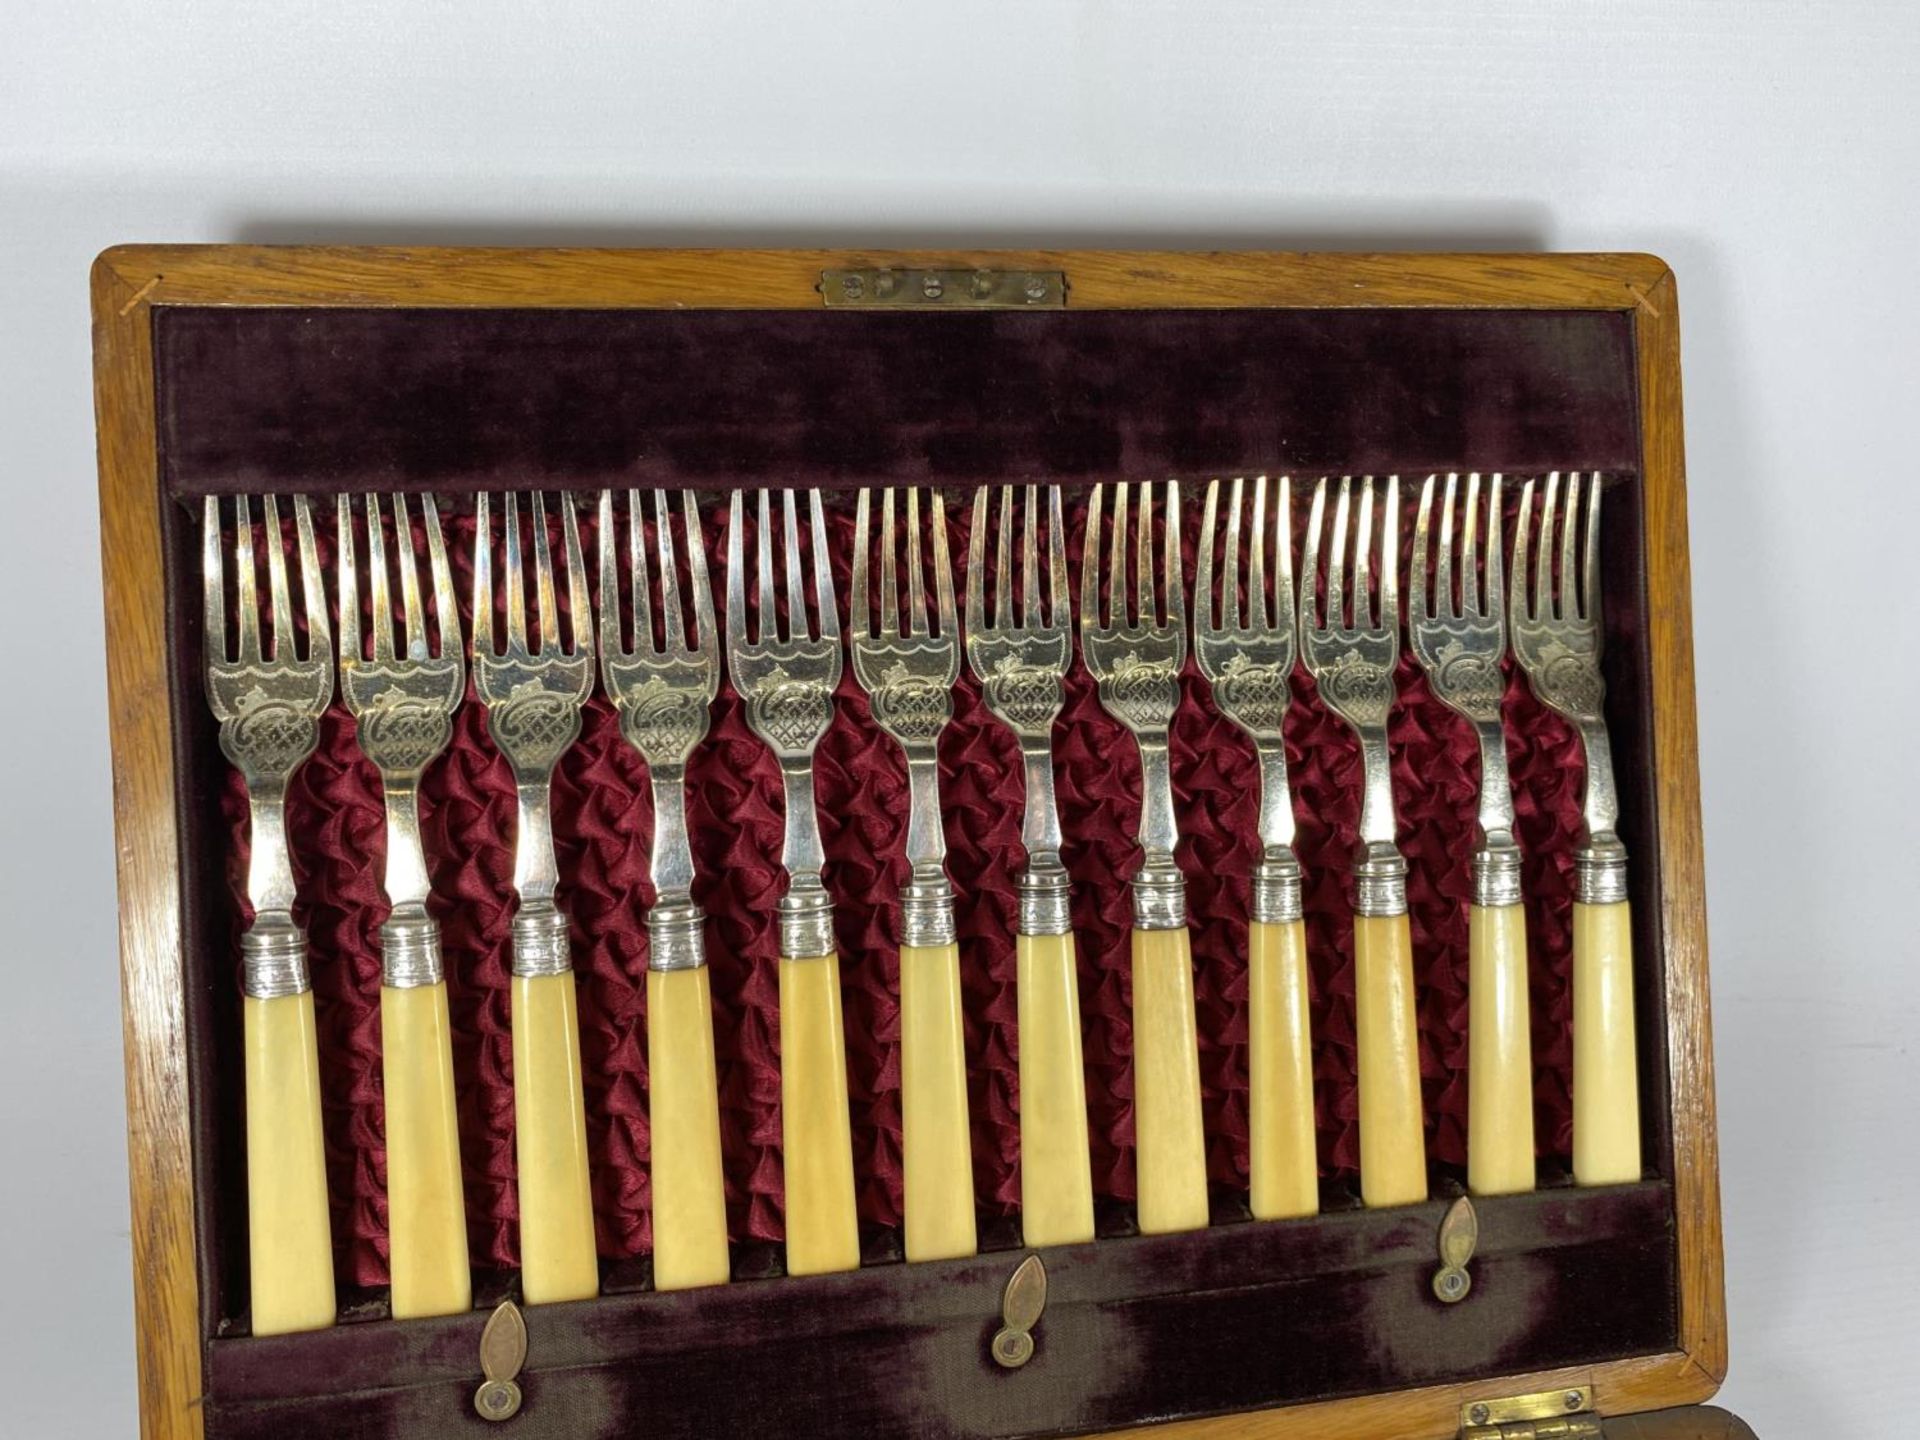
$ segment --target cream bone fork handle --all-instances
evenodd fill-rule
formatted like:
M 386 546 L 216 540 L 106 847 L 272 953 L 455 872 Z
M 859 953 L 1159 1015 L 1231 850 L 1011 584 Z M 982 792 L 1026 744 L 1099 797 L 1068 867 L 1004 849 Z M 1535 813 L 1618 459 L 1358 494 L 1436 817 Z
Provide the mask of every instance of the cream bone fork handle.
M 1215 557 L 1220 481 L 1208 485 L 1197 559 L 1194 629 L 1196 660 L 1211 683 L 1215 703 L 1255 744 L 1261 779 L 1258 831 L 1263 853 L 1253 878 L 1249 934 L 1250 1206 L 1257 1220 L 1316 1214 L 1319 1202 L 1306 957 L 1300 868 L 1293 849 L 1295 826 L 1288 781 L 1283 728 L 1297 651 L 1297 617 L 1293 578 L 1291 486 L 1283 475 L 1275 488 L 1271 538 L 1266 524 L 1268 480 L 1263 474 L 1252 481 L 1250 525 L 1242 530 L 1244 479 L 1231 481 L 1217 593 Z M 1266 581 L 1268 538 L 1274 549 L 1274 589 L 1270 597 Z M 1241 598 L 1242 555 L 1247 583 L 1244 613 Z
M 938 739 L 952 714 L 951 690 L 959 672 L 959 636 L 944 505 L 938 491 L 931 492 L 929 513 L 934 576 L 931 596 L 925 581 L 919 490 L 906 490 L 904 538 L 896 525 L 895 491 L 882 491 L 877 596 L 870 590 L 871 491 L 863 488 L 857 498 L 849 625 L 854 674 L 869 698 L 873 720 L 900 745 L 908 768 L 910 810 L 905 846 L 912 873 L 902 893 L 900 983 L 905 1256 L 910 1262 L 972 1255 L 977 1248 L 958 951 L 938 792 Z M 905 597 L 899 586 L 898 555 L 905 548 Z
M 380 499 L 364 496 L 371 648 L 363 643 L 360 578 L 352 500 L 340 495 L 336 511 L 340 689 L 356 721 L 359 748 L 380 771 L 386 824 L 385 892 L 393 910 L 380 932 L 382 955 L 381 1023 L 392 1308 L 394 1318 L 463 1313 L 471 1308 L 471 1287 L 452 1063 L 449 1009 L 438 927 L 427 910 L 429 885 L 419 820 L 418 790 L 424 770 L 444 751 L 466 685 L 457 604 L 435 499 L 425 494 L 417 501 L 430 571 L 438 654 L 433 652 L 408 497 L 395 493 L 390 500 L 403 623 L 396 634 L 391 575 Z
M 841 993 L 831 903 L 822 881 L 824 857 L 815 808 L 812 764 L 814 749 L 833 719 L 833 694 L 841 673 L 841 645 L 821 500 L 817 490 L 808 492 L 815 620 L 810 623 L 794 492 L 782 491 L 787 618 L 784 634 L 777 619 L 774 552 L 776 544 L 769 491 L 758 491 L 755 580 L 757 628 L 749 635 L 744 539 L 745 502 L 739 490 L 732 495 L 728 541 L 727 646 L 729 675 L 745 706 L 748 725 L 773 751 L 782 772 L 785 795 L 785 832 L 782 859 L 789 886 L 779 903 L 779 970 L 786 1255 L 788 1274 L 807 1275 L 858 1268 L 859 1258 Z
M 1636 1182 L 1642 1175 L 1631 940 L 1626 851 L 1616 833 L 1618 802 L 1604 713 L 1604 684 L 1599 667 L 1602 644 L 1599 548 L 1602 487 L 1598 473 L 1587 476 L 1583 548 L 1580 474 L 1566 478 L 1564 510 L 1560 508 L 1561 477 L 1556 471 L 1547 477 L 1543 513 L 1534 529 L 1534 481 L 1526 482 L 1521 498 L 1510 598 L 1512 645 L 1537 697 L 1573 724 L 1581 739 L 1586 769 L 1582 843 L 1576 854 L 1576 898 L 1574 906 L 1574 1175 L 1580 1185 Z
M 966 587 L 966 652 L 989 711 L 1012 731 L 1020 744 L 1025 775 L 1024 843 L 1029 861 L 1018 882 L 1017 985 L 1020 1103 L 1021 1227 L 1027 1246 L 1089 1242 L 1095 1234 L 1076 951 L 1070 921 L 1070 889 L 1061 857 L 1062 836 L 1054 789 L 1050 735 L 1064 704 L 1064 677 L 1073 652 L 1061 494 L 1057 486 L 1046 486 L 1047 561 L 1044 588 L 1038 554 L 1039 486 L 1025 485 L 1017 599 L 1013 555 L 1015 487 L 1001 487 L 992 617 L 989 623 L 986 594 L 990 491 L 982 486 L 974 498 Z
M 336 1303 L 321 1117 L 314 1008 L 308 970 L 306 937 L 291 915 L 296 895 L 283 809 L 287 785 L 317 744 L 319 719 L 331 700 L 333 683 L 328 620 L 308 501 L 292 498 L 303 605 L 307 622 L 307 653 L 299 654 L 278 500 L 267 494 L 262 505 L 268 566 L 271 632 L 262 646 L 252 500 L 242 495 L 233 501 L 235 635 L 229 650 L 221 501 L 208 496 L 202 512 L 206 696 L 220 727 L 221 750 L 243 775 L 249 800 L 250 854 L 247 888 L 255 919 L 241 939 L 252 1330 L 257 1336 L 315 1329 L 333 1324 Z
M 1180 547 L 1178 483 L 1167 481 L 1164 504 L 1164 563 L 1157 587 L 1152 551 L 1152 483 L 1142 483 L 1131 580 L 1128 573 L 1129 484 L 1116 483 L 1107 604 L 1103 615 L 1099 556 L 1102 488 L 1096 485 L 1089 500 L 1083 544 L 1080 616 L 1083 655 L 1104 707 L 1134 735 L 1142 765 L 1142 808 L 1138 836 L 1144 859 L 1133 880 L 1132 984 L 1138 1216 L 1143 1233 L 1165 1233 L 1206 1227 L 1209 1215 L 1193 974 L 1183 879 L 1174 857 L 1177 837 L 1169 762 L 1168 726 L 1178 705 L 1187 629 Z M 1164 605 L 1156 605 L 1156 587 L 1164 592 Z
M 1406 863 L 1397 848 L 1387 735 L 1398 650 L 1399 612 L 1397 566 L 1399 510 L 1397 477 L 1388 478 L 1378 519 L 1381 542 L 1377 601 L 1370 588 L 1376 510 L 1374 478 L 1363 479 L 1355 508 L 1351 476 L 1339 481 L 1327 570 L 1324 620 L 1316 596 L 1327 495 L 1326 479 L 1316 485 L 1305 541 L 1300 598 L 1300 627 L 1303 655 L 1323 701 L 1355 732 L 1362 749 L 1364 785 L 1355 876 L 1354 937 L 1362 1200 L 1372 1207 L 1422 1202 L 1428 1195 L 1411 942 L 1406 899 Z M 1351 591 L 1347 585 L 1349 520 L 1355 518 Z
M 703 935 L 704 914 L 691 898 L 694 870 L 685 809 L 686 766 L 694 747 L 706 736 L 720 672 L 720 645 L 695 495 L 682 491 L 683 532 L 695 625 L 690 635 L 685 622 L 669 501 L 658 489 L 653 494 L 655 564 L 650 565 L 641 492 L 627 491 L 626 535 L 631 587 L 632 642 L 626 642 L 621 624 L 619 538 L 613 491 L 603 491 L 599 500 L 600 648 L 603 682 L 617 709 L 623 734 L 645 759 L 655 805 L 651 871 L 657 901 L 647 916 L 649 939 L 647 998 L 654 1288 L 662 1291 L 725 1282 L 730 1270 L 721 1157 L 712 1006 Z M 658 593 L 662 628 L 656 641 L 650 593 Z
M 1526 931 L 1501 705 L 1505 681 L 1500 663 L 1507 644 L 1502 544 L 1502 477 L 1492 475 L 1483 512 L 1481 477 L 1476 471 L 1465 478 L 1464 507 L 1457 507 L 1461 477 L 1449 473 L 1440 502 L 1436 562 L 1433 555 L 1435 476 L 1422 485 L 1410 567 L 1409 640 L 1436 696 L 1476 729 L 1481 765 L 1469 927 L 1469 1074 L 1468 1183 L 1475 1194 L 1516 1193 L 1534 1188 L 1535 1164 Z M 1457 591 L 1454 538 L 1456 513 L 1461 517 Z M 1486 570 L 1481 574 L 1479 554 L 1484 534 Z
M 535 491 L 530 506 L 538 627 L 530 632 L 521 533 L 523 507 L 517 493 L 504 496 L 505 645 L 495 647 L 491 504 L 485 492 L 478 497 L 473 566 L 473 660 L 477 692 L 487 708 L 489 731 L 513 771 L 518 797 L 513 881 L 521 903 L 512 923 L 512 1004 L 516 1142 L 523 1296 L 531 1304 L 576 1300 L 597 1295 L 599 1282 L 584 1122 L 576 985 L 570 958 L 567 917 L 556 906 L 557 870 L 549 809 L 552 768 L 580 733 L 580 707 L 593 687 L 594 663 L 592 614 L 572 495 L 560 495 L 572 642 L 563 645 L 544 498 Z

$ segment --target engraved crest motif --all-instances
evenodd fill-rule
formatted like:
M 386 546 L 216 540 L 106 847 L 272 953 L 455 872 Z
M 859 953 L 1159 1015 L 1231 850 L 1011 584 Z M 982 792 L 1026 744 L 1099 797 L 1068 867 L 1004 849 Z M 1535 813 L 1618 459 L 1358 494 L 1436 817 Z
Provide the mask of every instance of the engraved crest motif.
M 1505 685 L 1497 654 L 1490 655 L 1481 650 L 1469 650 L 1455 639 L 1441 648 L 1432 672 L 1433 687 L 1440 698 L 1473 720 L 1493 722 L 1500 718 L 1500 707 Z
M 1356 650 L 1347 650 L 1320 668 L 1316 677 L 1322 697 L 1353 726 L 1380 726 L 1386 723 L 1393 697 L 1393 684 L 1390 670 L 1361 656 Z
M 1556 639 L 1550 639 L 1540 646 L 1536 684 L 1542 697 L 1551 705 L 1576 718 L 1599 719 L 1604 702 L 1604 683 L 1592 652 L 1577 652 Z
M 1215 698 L 1222 711 L 1249 729 L 1267 731 L 1280 729 L 1292 695 L 1287 673 L 1277 665 L 1259 663 L 1244 654 L 1235 654 L 1228 661 L 1213 684 Z
M 1016 730 L 1041 728 L 1049 725 L 1063 707 L 1063 686 L 1058 672 L 1023 662 L 1016 655 L 1003 655 L 984 680 L 983 688 L 988 707 Z
M 951 715 L 951 697 L 947 687 L 912 673 L 903 662 L 895 661 L 881 676 L 870 697 L 871 709 L 877 723 L 903 743 L 930 742 L 936 739 Z
M 1161 729 L 1169 723 L 1177 706 L 1179 695 L 1176 671 L 1172 664 L 1126 652 L 1116 660 L 1099 684 L 1102 699 L 1108 709 L 1126 724 L 1137 729 Z
M 231 761 L 248 773 L 284 776 L 314 751 L 317 743 L 317 717 L 256 687 L 238 696 L 230 720 L 221 727 L 221 746 Z
M 451 718 L 445 707 L 390 689 L 376 696 L 358 715 L 358 735 L 363 752 L 381 771 L 408 772 L 421 770 L 446 746 L 451 734 Z
M 682 761 L 706 732 L 709 712 L 705 697 L 669 683 L 657 675 L 622 695 L 620 712 L 623 735 L 651 761 Z
M 831 721 L 831 691 L 812 681 L 792 679 L 783 667 L 775 666 L 747 696 L 749 722 L 779 751 L 808 752 Z
M 489 705 L 488 722 L 494 738 L 515 768 L 531 770 L 548 770 L 579 734 L 580 723 L 578 702 L 573 696 L 549 691 L 538 680 L 527 679 L 514 686 L 507 695 Z

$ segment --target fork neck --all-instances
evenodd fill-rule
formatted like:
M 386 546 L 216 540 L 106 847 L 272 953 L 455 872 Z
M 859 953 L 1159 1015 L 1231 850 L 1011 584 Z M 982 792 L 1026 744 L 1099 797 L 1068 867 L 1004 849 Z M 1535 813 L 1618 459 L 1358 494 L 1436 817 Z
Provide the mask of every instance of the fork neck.
M 1615 832 L 1618 819 L 1618 798 L 1605 722 L 1598 718 L 1578 721 L 1586 762 L 1586 782 L 1583 803 L 1584 842 L 1576 853 L 1576 896 L 1582 903 L 1595 905 L 1616 903 L 1627 899 L 1627 865 L 1625 848 Z
M 791 883 L 809 879 L 818 885 L 824 866 L 824 851 L 818 828 L 811 755 L 796 759 L 780 756 L 779 761 L 783 782 L 785 823 L 782 854 L 782 863 Z
M 538 775 L 516 775 L 517 811 L 514 882 L 523 910 L 532 907 L 552 908 L 557 890 L 557 866 L 552 829 L 550 795 L 550 771 Z

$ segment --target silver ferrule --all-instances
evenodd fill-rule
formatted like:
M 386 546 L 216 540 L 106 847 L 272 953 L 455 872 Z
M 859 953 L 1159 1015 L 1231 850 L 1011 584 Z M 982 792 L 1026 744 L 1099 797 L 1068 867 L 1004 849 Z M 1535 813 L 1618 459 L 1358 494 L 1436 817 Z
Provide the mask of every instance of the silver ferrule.
M 300 994 L 310 989 L 306 937 L 285 910 L 259 913 L 254 924 L 241 938 L 243 994 L 251 998 L 265 1000 Z
M 1069 877 L 1056 853 L 1042 851 L 1030 854 L 1029 864 L 1018 880 L 1018 933 L 1030 936 L 1066 935 L 1071 932 L 1071 890 Z
M 567 918 L 549 901 L 529 901 L 524 900 L 512 923 L 512 973 L 518 977 L 534 977 L 564 974 L 571 969 Z
M 1407 913 L 1406 862 L 1393 845 L 1372 844 L 1363 847 L 1361 857 L 1355 867 L 1355 889 L 1354 908 L 1356 915 L 1370 918 L 1399 916 Z
M 385 987 L 395 989 L 417 988 L 440 983 L 444 978 L 439 926 L 420 907 L 397 907 L 380 931 L 382 958 L 382 982 Z
M 1184 879 L 1170 853 L 1151 851 L 1132 881 L 1134 928 L 1141 930 L 1171 930 L 1184 928 L 1188 922 Z
M 777 907 L 780 955 L 784 959 L 810 959 L 823 957 L 835 953 L 832 904 L 817 873 L 791 875 L 788 892 L 779 899 Z
M 698 968 L 705 964 L 703 933 L 704 912 L 686 896 L 663 896 L 646 917 L 650 945 L 648 964 L 650 970 L 665 972 Z
M 1253 872 L 1250 902 L 1250 920 L 1256 923 L 1271 924 L 1288 924 L 1303 918 L 1302 874 L 1299 863 L 1289 847 L 1273 847 L 1268 850 Z
M 1521 871 L 1521 852 L 1508 836 L 1495 836 L 1479 847 L 1472 856 L 1472 869 L 1475 905 L 1484 909 L 1517 906 L 1522 900 Z
M 901 944 L 903 948 L 935 948 L 955 943 L 956 936 L 952 888 L 938 864 L 915 864 L 913 878 L 902 890 Z
M 1575 898 L 1580 904 L 1603 905 L 1624 902 L 1628 897 L 1627 854 L 1624 846 L 1612 832 L 1595 834 L 1575 852 Z

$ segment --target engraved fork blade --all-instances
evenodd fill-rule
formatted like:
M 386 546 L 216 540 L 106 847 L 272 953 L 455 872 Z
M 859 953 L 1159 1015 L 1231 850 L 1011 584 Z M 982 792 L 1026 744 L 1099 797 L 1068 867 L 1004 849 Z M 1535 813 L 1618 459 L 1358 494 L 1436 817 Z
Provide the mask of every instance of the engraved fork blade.
M 430 626 L 413 535 L 412 508 L 406 496 L 395 493 L 390 501 L 402 606 L 402 627 L 396 636 L 393 613 L 392 576 L 379 497 L 364 495 L 361 506 L 366 528 L 371 640 L 370 654 L 362 631 L 360 578 L 352 499 L 341 494 L 336 511 L 340 686 L 343 698 L 356 720 L 359 746 L 381 773 L 387 841 L 384 887 L 393 912 L 382 929 L 383 984 L 400 988 L 438 983 L 443 977 L 437 926 L 425 909 L 429 886 L 419 822 L 418 789 L 424 769 L 444 750 L 466 684 L 457 608 L 436 502 L 429 494 L 419 500 L 435 610 Z M 428 638 L 437 633 L 438 654 Z
M 1060 857 L 1062 838 L 1052 767 L 1051 732 L 1064 704 L 1064 677 L 1072 655 L 1062 499 L 1058 486 L 1046 486 L 1046 578 L 1043 586 L 1039 556 L 1040 509 L 1038 485 L 1024 486 L 1024 513 L 1020 520 L 1019 594 L 1015 595 L 1014 535 L 1017 508 L 1015 486 L 1001 486 L 991 620 L 987 600 L 990 488 L 976 491 L 972 515 L 966 589 L 966 653 L 989 711 L 1015 734 L 1021 749 L 1025 774 L 1025 807 L 1022 837 L 1029 862 L 1019 881 L 1021 934 L 1062 936 L 1070 931 L 1068 879 Z
M 931 596 L 925 582 L 919 490 L 906 490 L 904 537 L 897 526 L 894 490 L 881 492 L 878 596 L 869 587 L 872 540 L 871 491 L 863 488 L 857 498 L 850 612 L 851 648 L 855 676 L 867 694 L 874 721 L 902 747 L 908 766 L 911 809 L 905 847 L 913 874 L 902 895 L 902 944 L 911 948 L 950 944 L 955 936 L 951 887 L 944 873 L 945 846 L 939 807 L 937 742 L 952 713 L 951 689 L 959 670 L 958 627 L 943 498 L 931 491 L 930 512 L 934 582 Z M 904 548 L 906 563 L 905 610 L 902 614 L 897 555 Z
M 829 954 L 833 945 L 831 904 L 820 878 L 825 863 L 814 799 L 812 756 L 833 717 L 832 698 L 841 673 L 840 629 L 827 550 L 825 518 L 818 490 L 808 491 L 814 620 L 809 619 L 807 574 L 802 565 L 799 522 L 793 490 L 782 491 L 784 542 L 780 546 L 788 602 L 784 631 L 777 615 L 775 580 L 775 537 L 770 492 L 758 491 L 755 566 L 757 623 L 750 633 L 748 623 L 744 492 L 734 491 L 730 507 L 727 588 L 727 645 L 729 673 L 744 702 L 748 724 L 772 750 L 781 768 L 785 792 L 785 832 L 782 859 L 790 888 L 779 903 L 782 955 L 799 959 Z
M 293 496 L 300 587 L 307 626 L 306 655 L 300 655 L 277 498 L 270 494 L 262 500 L 271 628 L 262 645 L 252 499 L 238 496 L 233 503 L 235 541 L 233 561 L 235 628 L 233 648 L 228 649 L 226 587 L 221 501 L 209 496 L 203 506 L 203 573 L 207 696 L 219 724 L 221 749 L 245 779 L 250 809 L 250 858 L 247 888 L 256 919 L 242 940 L 245 994 L 262 1000 L 309 989 L 305 936 L 291 916 L 295 890 L 285 825 L 284 798 L 291 776 L 318 745 L 318 721 L 332 698 L 333 680 L 328 619 L 308 500 Z
M 1261 767 L 1259 834 L 1263 855 L 1253 877 L 1252 920 L 1282 924 L 1301 917 L 1301 873 L 1292 849 L 1295 829 L 1287 775 L 1283 725 L 1291 697 L 1290 679 L 1296 659 L 1297 617 L 1293 575 L 1290 478 L 1282 476 L 1276 486 L 1271 536 L 1266 521 L 1268 478 L 1262 474 L 1252 482 L 1250 524 L 1242 531 L 1244 479 L 1233 478 L 1228 495 L 1223 557 L 1217 588 L 1215 553 L 1220 480 L 1209 482 L 1197 557 L 1194 632 L 1197 663 L 1211 683 L 1215 702 L 1253 741 Z M 1270 597 L 1266 581 L 1268 543 L 1274 550 L 1274 588 Z M 1244 614 L 1240 600 L 1243 563 L 1246 588 Z
M 660 971 L 696 967 L 703 963 L 702 914 L 690 895 L 694 874 L 685 809 L 686 766 L 693 749 L 706 734 L 719 680 L 719 641 L 696 500 L 692 491 L 681 492 L 684 544 L 695 620 L 691 634 L 685 622 L 670 505 L 665 491 L 653 491 L 656 564 L 649 561 L 641 492 L 627 491 L 627 527 L 632 623 L 632 643 L 623 636 L 620 602 L 620 543 L 613 491 L 604 490 L 599 500 L 600 646 L 603 682 L 619 714 L 623 734 L 647 762 L 654 807 L 651 877 L 658 895 L 647 920 L 651 940 L 649 966 Z M 662 627 L 656 639 L 651 594 L 658 593 Z

